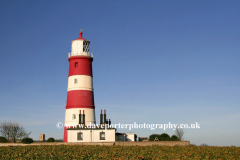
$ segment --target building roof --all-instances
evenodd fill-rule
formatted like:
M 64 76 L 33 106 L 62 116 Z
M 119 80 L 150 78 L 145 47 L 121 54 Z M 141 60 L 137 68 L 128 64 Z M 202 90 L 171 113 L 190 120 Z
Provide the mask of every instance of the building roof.
M 79 38 L 75 39 L 76 40 L 87 40 L 82 37 L 83 32 L 78 33 L 80 34 Z

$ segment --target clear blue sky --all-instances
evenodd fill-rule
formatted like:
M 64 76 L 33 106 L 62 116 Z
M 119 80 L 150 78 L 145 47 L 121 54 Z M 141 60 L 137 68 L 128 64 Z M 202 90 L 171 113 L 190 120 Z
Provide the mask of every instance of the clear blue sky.
M 240 1 L 236 0 L 224 1 L 220 0 L 174 1 L 147 0 L 131 1 L 124 0 L 118 1 L 102 0 L 80 1 L 74 0 L 70 1 L 22 0 L 0 0 L 0 51 L 1 55 L 0 62 L 0 122 L 7 121 L 17 122 L 25 127 L 28 131 L 32 131 L 30 137 L 37 140 L 40 134 L 45 133 L 47 138 L 52 137 L 59 139 L 63 139 L 63 130 L 56 127 L 56 122 L 64 122 L 67 93 L 68 67 L 68 54 L 71 50 L 71 41 L 79 37 L 79 32 L 83 27 L 83 37 L 91 42 L 89 51 L 94 54 L 93 69 L 94 92 L 96 111 L 96 119 L 99 124 L 99 114 L 101 109 L 107 109 L 108 118 L 112 119 L 112 123 L 175 123 L 179 124 L 184 123 L 189 124 L 199 122 L 201 129 L 186 129 L 184 139 L 198 145 L 205 143 L 209 145 L 233 145 L 240 146 L 240 73 Z M 171 135 L 175 132 L 171 129 L 165 130 L 159 129 L 152 131 L 148 129 L 136 129 L 131 131 L 140 136 L 148 136 L 153 133 L 167 133 Z M 125 129 L 118 132 L 131 132 Z

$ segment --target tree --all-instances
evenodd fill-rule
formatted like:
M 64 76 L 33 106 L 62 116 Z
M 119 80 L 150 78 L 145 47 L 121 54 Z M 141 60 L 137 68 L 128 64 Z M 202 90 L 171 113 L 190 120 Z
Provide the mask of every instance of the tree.
M 160 135 L 158 134 L 153 134 L 149 136 L 149 141 L 154 141 L 156 138 L 157 136 L 158 141 L 160 139 Z
M 16 140 L 16 138 L 19 139 L 25 138 L 29 136 L 31 132 L 27 133 L 24 128 L 17 123 L 7 122 L 3 122 L 0 126 L 0 134 L 8 140 L 13 140 L 15 144 Z
M 182 128 L 176 128 L 175 134 L 179 140 L 180 141 L 184 140 L 183 139 L 184 131 Z
M 176 135 L 172 135 L 170 139 L 172 141 L 179 141 L 178 137 Z
M 169 141 L 170 140 L 170 136 L 166 133 L 162 133 L 161 135 L 159 134 L 154 134 L 150 135 L 149 140 L 150 141 L 156 141 L 154 140 L 163 141 Z
M 160 139 L 158 140 L 163 141 L 169 141 L 170 140 L 170 136 L 166 133 L 162 133 L 160 136 Z

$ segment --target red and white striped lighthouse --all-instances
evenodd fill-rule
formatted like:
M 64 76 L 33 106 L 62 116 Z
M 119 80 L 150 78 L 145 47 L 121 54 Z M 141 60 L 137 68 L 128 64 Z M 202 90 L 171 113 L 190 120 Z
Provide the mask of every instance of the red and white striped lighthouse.
M 67 93 L 67 100 L 65 116 L 64 129 L 64 135 L 63 142 L 68 142 L 68 134 L 67 130 L 68 126 L 72 126 L 76 125 L 80 123 L 86 125 L 95 124 L 95 108 L 94 104 L 93 83 L 92 66 L 93 56 L 89 52 L 89 44 L 91 43 L 82 37 L 83 32 L 80 32 L 80 37 L 72 41 L 71 52 L 68 56 L 69 66 L 68 84 Z

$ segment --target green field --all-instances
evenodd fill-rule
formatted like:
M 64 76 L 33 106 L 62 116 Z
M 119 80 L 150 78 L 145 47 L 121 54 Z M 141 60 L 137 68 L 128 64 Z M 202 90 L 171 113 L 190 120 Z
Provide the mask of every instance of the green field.
M 89 146 L 75 145 L 40 145 L 38 146 L 12 146 L 0 147 L 0 159 L 240 159 L 240 147 L 210 147 L 190 146 L 184 147 L 176 146 L 172 147 L 164 146 L 111 146 L 95 146 L 87 145 Z

